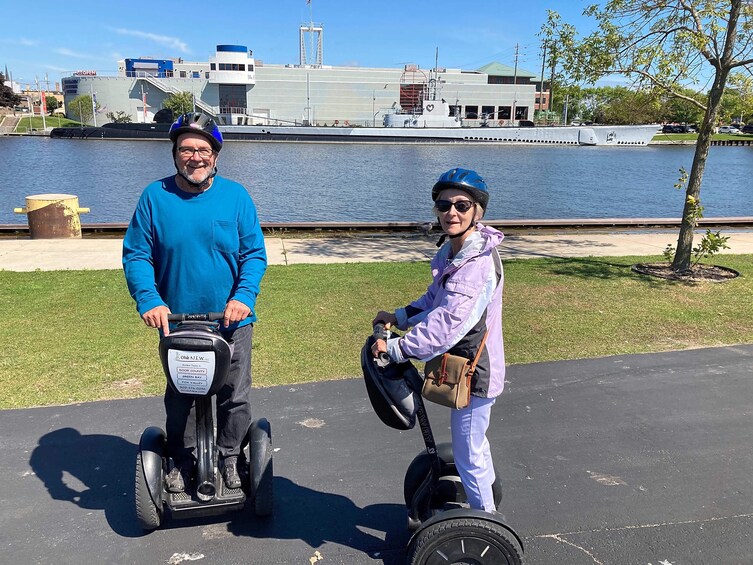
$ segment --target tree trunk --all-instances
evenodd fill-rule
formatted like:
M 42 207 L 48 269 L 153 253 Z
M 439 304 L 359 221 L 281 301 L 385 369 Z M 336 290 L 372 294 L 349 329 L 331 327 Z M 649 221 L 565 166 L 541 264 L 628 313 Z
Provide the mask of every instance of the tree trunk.
M 715 69 L 714 81 L 708 97 L 708 103 L 697 142 L 687 187 L 682 219 L 675 256 L 672 265 L 672 269 L 675 273 L 690 270 L 694 230 L 696 221 L 692 214 L 694 206 L 700 205 L 700 196 L 701 184 L 711 143 L 711 137 L 729 74 L 733 64 L 732 55 L 737 37 L 737 27 L 741 6 L 741 0 L 732 0 L 723 55 L 715 61 Z
M 707 109 L 698 136 L 692 165 L 686 189 L 682 220 L 678 239 L 677 248 L 672 266 L 672 270 L 676 272 L 686 271 L 690 268 L 695 224 L 692 212 L 694 207 L 700 202 L 701 185 L 711 143 L 712 135 L 728 72 L 723 72 L 724 78 L 717 77 L 710 92 Z

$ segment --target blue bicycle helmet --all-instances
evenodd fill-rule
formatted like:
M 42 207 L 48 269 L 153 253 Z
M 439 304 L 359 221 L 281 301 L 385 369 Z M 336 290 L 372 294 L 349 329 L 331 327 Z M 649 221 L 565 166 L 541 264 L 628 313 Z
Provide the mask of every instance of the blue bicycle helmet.
M 204 136 L 209 142 L 214 150 L 218 153 L 221 149 L 223 144 L 222 134 L 212 117 L 202 113 L 187 113 L 181 115 L 172 125 L 169 131 L 169 137 L 173 143 L 174 149 L 179 136 L 184 133 L 195 133 Z
M 489 194 L 486 183 L 478 173 L 472 170 L 460 168 L 454 168 L 442 174 L 432 188 L 432 200 L 436 202 L 441 192 L 446 189 L 457 189 L 468 193 L 485 211 L 489 200 Z

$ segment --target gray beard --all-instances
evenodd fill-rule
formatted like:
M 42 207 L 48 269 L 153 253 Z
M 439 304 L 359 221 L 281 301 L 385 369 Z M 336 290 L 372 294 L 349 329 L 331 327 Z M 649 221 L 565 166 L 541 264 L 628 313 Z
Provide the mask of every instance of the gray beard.
M 192 183 L 199 185 L 203 184 L 211 175 L 213 171 L 212 169 L 208 170 L 203 176 L 196 177 L 191 175 L 187 166 L 184 166 L 180 171 L 180 173 L 184 178 Z

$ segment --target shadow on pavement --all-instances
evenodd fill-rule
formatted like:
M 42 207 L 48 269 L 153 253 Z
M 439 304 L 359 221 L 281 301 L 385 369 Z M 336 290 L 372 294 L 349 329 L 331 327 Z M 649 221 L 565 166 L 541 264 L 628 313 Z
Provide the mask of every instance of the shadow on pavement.
M 68 501 L 84 509 L 103 510 L 109 525 L 113 531 L 125 537 L 137 537 L 143 534 L 135 519 L 134 504 L 134 484 L 135 462 L 137 446 L 120 437 L 100 434 L 82 435 L 75 429 L 67 427 L 48 433 L 40 438 L 37 446 L 32 452 L 29 463 L 36 475 L 43 482 L 53 500 Z
M 404 506 L 396 504 L 375 504 L 360 508 L 345 496 L 318 491 L 299 485 L 284 477 L 274 477 L 275 505 L 273 518 L 262 520 L 249 515 L 248 519 L 234 519 L 229 525 L 229 530 L 236 535 L 257 538 L 294 539 L 303 541 L 314 549 L 322 546 L 326 541 L 351 548 L 369 555 L 372 559 L 381 559 L 385 565 L 404 562 L 405 550 L 410 534 L 406 527 L 406 511 Z M 385 533 L 383 539 L 368 532 Z

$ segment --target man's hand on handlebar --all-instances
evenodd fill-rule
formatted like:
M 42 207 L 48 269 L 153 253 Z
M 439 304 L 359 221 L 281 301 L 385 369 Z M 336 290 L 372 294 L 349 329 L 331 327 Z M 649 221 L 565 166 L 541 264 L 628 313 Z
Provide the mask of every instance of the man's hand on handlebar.
M 237 300 L 230 300 L 227 304 L 224 311 L 223 325 L 226 329 L 230 325 L 245 319 L 252 313 L 249 307 L 243 303 Z
M 379 311 L 372 322 L 372 327 L 378 323 L 382 323 L 386 329 L 390 329 L 393 325 L 397 325 L 397 319 L 394 313 L 383 311 Z
M 169 335 L 169 329 L 168 316 L 171 312 L 167 306 L 158 306 L 142 314 L 142 318 L 147 326 L 161 330 L 164 336 Z

